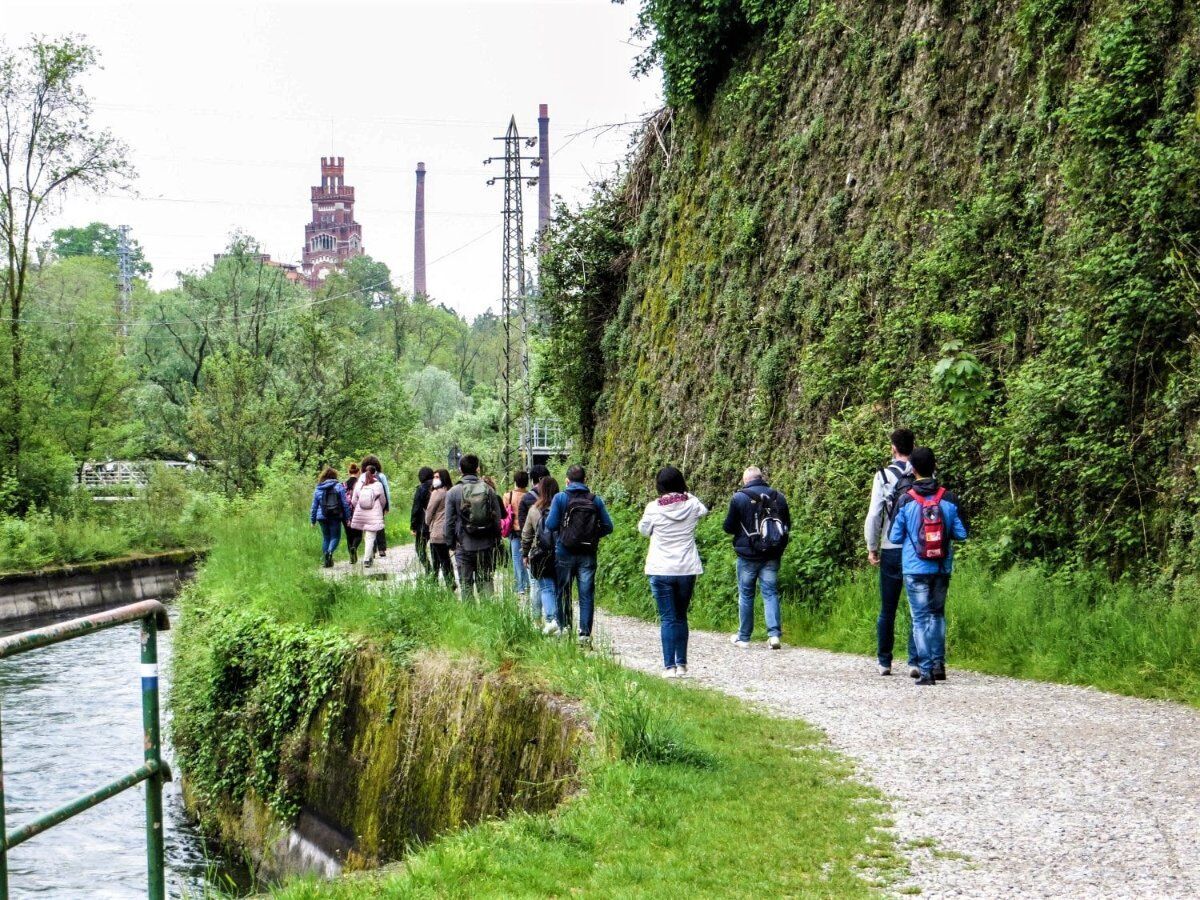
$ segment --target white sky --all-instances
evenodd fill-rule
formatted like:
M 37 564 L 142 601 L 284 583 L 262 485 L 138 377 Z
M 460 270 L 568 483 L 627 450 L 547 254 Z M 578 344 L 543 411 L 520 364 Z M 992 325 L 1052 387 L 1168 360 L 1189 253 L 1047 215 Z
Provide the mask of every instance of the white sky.
M 345 156 L 346 184 L 356 187 L 356 212 L 368 254 L 387 263 L 401 286 L 411 288 L 415 164 L 426 162 L 426 236 L 429 294 L 469 317 L 499 304 L 502 186 L 484 183 L 503 166 L 483 167 L 483 158 L 503 152 L 493 136 L 503 134 L 512 113 L 523 135 L 536 136 L 538 103 L 549 103 L 552 191 L 573 202 L 585 198 L 590 180 L 609 174 L 626 151 L 632 128 L 581 133 L 590 127 L 639 119 L 662 102 L 659 78 L 634 79 L 629 72 L 638 49 L 629 42 L 638 2 L 615 6 L 606 0 L 366 2 L 190 2 L 118 3 L 107 0 L 4 0 L 0 33 L 11 48 L 33 34 L 83 33 L 100 52 L 102 69 L 87 84 L 99 120 L 127 143 L 139 174 L 135 196 L 71 197 L 40 231 L 97 220 L 129 225 L 155 268 L 154 287 L 175 285 L 175 273 L 208 265 L 236 228 L 250 233 L 276 259 L 298 263 L 321 155 Z M 536 226 L 537 188 L 525 189 L 526 243 Z

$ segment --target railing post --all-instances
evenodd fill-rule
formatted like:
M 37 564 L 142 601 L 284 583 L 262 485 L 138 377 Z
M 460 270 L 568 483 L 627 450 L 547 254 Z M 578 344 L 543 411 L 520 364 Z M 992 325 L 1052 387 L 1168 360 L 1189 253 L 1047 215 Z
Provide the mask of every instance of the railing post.
M 5 797 L 3 779 L 3 769 L 2 738 L 0 738 L 0 900 L 8 900 L 9 893 L 8 889 L 6 824 L 5 815 Z
M 158 676 L 157 627 L 155 615 L 151 613 L 141 620 L 141 679 L 145 761 L 160 767 L 146 782 L 145 798 L 148 878 L 148 897 L 152 900 L 165 900 L 164 841 L 164 828 L 162 808 L 163 773 L 161 769 Z

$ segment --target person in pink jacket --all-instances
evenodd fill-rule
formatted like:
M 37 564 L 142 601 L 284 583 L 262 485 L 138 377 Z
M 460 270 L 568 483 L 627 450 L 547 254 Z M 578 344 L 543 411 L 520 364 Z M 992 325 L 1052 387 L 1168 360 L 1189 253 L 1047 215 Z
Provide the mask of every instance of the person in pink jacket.
M 375 545 L 378 534 L 384 527 L 384 512 L 386 500 L 385 489 L 380 481 L 375 467 L 368 465 L 353 491 L 351 527 L 362 531 L 365 541 L 364 568 L 373 566 Z

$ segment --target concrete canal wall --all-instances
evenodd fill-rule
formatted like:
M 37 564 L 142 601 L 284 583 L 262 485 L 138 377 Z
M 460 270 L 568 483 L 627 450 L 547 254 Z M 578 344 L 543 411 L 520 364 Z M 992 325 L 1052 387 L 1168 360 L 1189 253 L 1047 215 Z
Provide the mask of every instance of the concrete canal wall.
M 0 575 L 0 625 L 19 620 L 76 612 L 85 613 L 147 599 L 164 599 L 175 595 L 184 579 L 191 575 L 197 558 L 195 551 L 174 551 L 166 553 L 58 567 L 37 572 L 15 573 Z

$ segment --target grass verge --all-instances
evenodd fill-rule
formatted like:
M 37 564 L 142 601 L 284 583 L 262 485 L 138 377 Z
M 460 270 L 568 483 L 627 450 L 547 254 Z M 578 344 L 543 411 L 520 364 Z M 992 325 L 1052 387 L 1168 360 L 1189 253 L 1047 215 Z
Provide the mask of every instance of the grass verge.
M 579 793 L 552 812 L 488 822 L 420 846 L 394 867 L 327 882 L 300 880 L 275 889 L 280 898 L 603 896 L 871 896 L 897 876 L 903 864 L 888 833 L 880 830 L 886 809 L 874 792 L 853 779 L 850 764 L 824 747 L 817 732 L 800 722 L 771 719 L 719 694 L 626 671 L 601 654 L 583 654 L 568 643 L 544 639 L 511 600 L 463 605 L 433 586 L 377 590 L 369 581 L 331 582 L 319 577 L 304 506 L 276 486 L 241 517 L 222 525 L 197 583 L 185 599 L 176 652 L 175 723 L 181 749 L 205 740 L 229 745 L 234 735 L 188 732 L 202 717 L 199 707 L 222 700 L 200 686 L 212 655 L 204 630 L 226 609 L 262 618 L 265 627 L 338 634 L 384 647 L 398 660 L 430 648 L 486 661 L 548 691 L 577 700 L 594 725 L 598 740 L 582 762 Z M 269 765 L 276 747 L 263 746 L 253 762 Z

